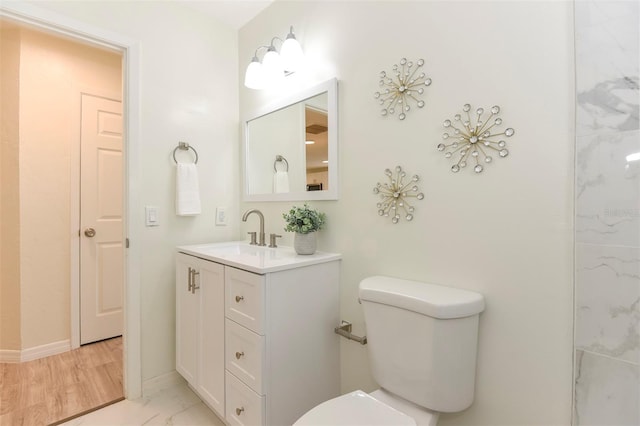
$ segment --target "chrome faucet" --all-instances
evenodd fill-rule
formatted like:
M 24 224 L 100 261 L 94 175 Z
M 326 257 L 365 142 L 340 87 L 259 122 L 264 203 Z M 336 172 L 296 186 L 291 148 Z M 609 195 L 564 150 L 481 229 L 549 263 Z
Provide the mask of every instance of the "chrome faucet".
M 264 215 L 257 209 L 252 209 L 247 211 L 243 214 L 242 221 L 246 222 L 248 217 L 251 213 L 255 213 L 258 215 L 260 222 L 259 241 L 256 245 L 262 246 L 266 246 L 265 240 L 264 221 Z M 254 238 L 252 238 L 252 242 L 249 244 L 256 244 Z M 252 234 L 251 232 L 248 234 Z

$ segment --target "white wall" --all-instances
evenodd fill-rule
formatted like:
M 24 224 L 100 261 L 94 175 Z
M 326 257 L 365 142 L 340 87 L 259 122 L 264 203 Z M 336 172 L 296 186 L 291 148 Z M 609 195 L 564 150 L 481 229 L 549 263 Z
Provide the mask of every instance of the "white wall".
M 215 206 L 225 206 L 230 218 L 238 217 L 238 160 L 237 33 L 212 19 L 170 2 L 87 2 L 62 1 L 58 2 L 32 2 L 37 6 L 139 42 L 140 54 L 140 110 L 139 183 L 140 205 L 152 205 L 160 207 L 160 227 L 144 228 L 144 211 L 134 212 L 135 222 L 129 225 L 139 230 L 140 240 L 130 242 L 139 246 L 141 254 L 141 334 L 143 380 L 174 370 L 175 318 L 174 249 L 176 245 L 233 239 L 238 233 L 237 221 L 225 227 L 215 227 L 214 222 Z M 171 154 L 179 141 L 186 141 L 193 145 L 200 157 L 198 164 L 203 213 L 196 217 L 176 217 L 174 213 L 175 167 Z
M 285 34 L 292 24 L 312 67 L 289 78 L 288 92 L 336 76 L 339 80 L 339 127 L 340 201 L 312 203 L 327 214 L 327 229 L 320 233 L 319 249 L 342 253 L 341 318 L 354 322 L 355 333 L 365 332 L 361 307 L 357 302 L 357 283 L 366 276 L 383 274 L 471 289 L 486 295 L 487 307 L 480 320 L 479 353 L 475 404 L 463 413 L 442 416 L 442 425 L 557 425 L 570 423 L 572 359 L 573 59 L 572 3 L 568 2 L 283 2 L 276 2 L 240 30 L 239 38 L 240 72 L 241 77 L 256 47 Z M 449 172 L 450 164 L 435 148 L 441 139 L 443 120 L 454 116 L 467 101 L 476 107 L 500 104 L 505 125 L 517 129 L 510 141 L 510 157 L 495 160 L 482 174 Z M 404 56 L 411 60 L 426 59 L 425 71 L 433 80 L 424 97 L 425 109 L 410 112 L 404 122 L 381 116 L 373 94 L 378 88 L 378 73 L 390 68 Z M 377 215 L 372 187 L 384 178 L 383 169 L 398 165 L 419 176 L 425 200 L 418 202 L 414 221 L 395 225 Z M 341 348 L 342 390 L 376 388 L 368 369 L 367 348 L 343 339 Z M 266 214 L 266 233 L 283 230 L 282 213 L 295 203 L 241 203 L 241 210 L 257 207 Z M 240 85 L 241 115 L 285 93 L 251 91 Z M 292 234 L 284 234 L 282 245 L 292 245 Z M 242 235 L 256 224 L 241 224 Z

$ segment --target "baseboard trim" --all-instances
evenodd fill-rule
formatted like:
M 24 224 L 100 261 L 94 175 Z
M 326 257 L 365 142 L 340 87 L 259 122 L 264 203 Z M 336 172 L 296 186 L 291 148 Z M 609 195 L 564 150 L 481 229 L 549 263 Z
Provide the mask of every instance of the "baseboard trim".
M 20 362 L 21 352 L 20 350 L 0 350 L 0 362 L 3 363 L 18 363 Z
M 47 344 L 26 349 L 22 350 L 21 357 L 21 362 L 29 361 L 66 352 L 70 351 L 71 347 L 70 340 L 66 340 L 60 341 Z
M 142 388 L 142 395 L 145 396 L 155 393 L 161 390 L 181 384 L 185 384 L 185 379 L 175 370 L 168 373 L 163 374 L 143 381 Z
M 14 363 L 30 361 L 58 354 L 70 351 L 71 347 L 69 340 L 64 340 L 21 350 L 0 350 L 0 362 Z

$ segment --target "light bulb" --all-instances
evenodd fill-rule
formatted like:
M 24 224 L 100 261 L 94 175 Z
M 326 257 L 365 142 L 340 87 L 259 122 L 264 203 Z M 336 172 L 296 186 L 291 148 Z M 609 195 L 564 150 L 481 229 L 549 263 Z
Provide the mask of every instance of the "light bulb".
M 281 83 L 284 78 L 284 71 L 282 63 L 282 59 L 275 49 L 272 44 L 269 48 L 267 52 L 263 58 L 262 65 L 263 70 L 265 78 L 265 87 L 268 85 L 277 85 Z
M 281 55 L 283 63 L 283 67 L 285 71 L 292 72 L 299 70 L 302 65 L 304 59 L 304 55 L 300 44 L 293 33 L 293 29 L 291 26 L 291 30 L 281 48 Z
M 633 153 L 626 156 L 626 161 L 628 162 L 639 161 L 640 159 L 640 152 L 635 152 L 637 153 Z
M 244 85 L 248 88 L 258 90 L 265 89 L 265 82 L 263 66 L 255 55 L 251 62 L 248 66 L 245 74 L 245 78 Z

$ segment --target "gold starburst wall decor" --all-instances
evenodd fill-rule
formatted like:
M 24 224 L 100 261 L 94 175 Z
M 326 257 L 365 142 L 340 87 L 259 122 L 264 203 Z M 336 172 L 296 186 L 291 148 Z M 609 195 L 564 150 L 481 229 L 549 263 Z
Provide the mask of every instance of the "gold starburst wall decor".
M 404 120 L 407 114 L 411 109 L 410 103 L 414 103 L 419 108 L 424 108 L 425 102 L 420 97 L 424 92 L 424 86 L 430 86 L 432 82 L 431 78 L 427 78 L 424 72 L 420 71 L 424 64 L 424 60 L 420 59 L 415 62 L 409 61 L 405 58 L 401 58 L 400 63 L 393 66 L 391 76 L 387 75 L 386 71 L 381 71 L 379 83 L 381 91 L 374 93 L 374 96 L 382 107 L 381 116 L 393 115 L 398 111 L 398 119 Z
M 407 221 L 411 221 L 414 217 L 415 207 L 408 202 L 408 198 L 424 199 L 424 194 L 420 192 L 416 182 L 420 181 L 418 175 L 413 175 L 406 183 L 404 182 L 407 174 L 400 166 L 396 166 L 395 170 L 395 174 L 389 169 L 385 169 L 385 174 L 389 182 L 383 183 L 377 183 L 373 190 L 374 194 L 379 195 L 381 200 L 377 203 L 378 215 L 385 217 L 390 217 L 394 224 L 398 223 L 402 214 Z
M 506 143 L 502 137 L 512 137 L 516 131 L 512 128 L 508 128 L 501 132 L 494 128 L 502 124 L 502 119 L 496 116 L 501 112 L 498 105 L 491 107 L 489 116 L 483 120 L 484 108 L 476 109 L 474 118 L 470 115 L 471 104 L 464 104 L 463 109 L 464 116 L 457 113 L 452 121 L 448 119 L 443 122 L 443 126 L 447 129 L 451 129 L 454 133 L 445 132 L 442 137 L 447 142 L 438 144 L 437 149 L 445 154 L 446 159 L 454 157 L 455 164 L 451 167 L 451 171 L 455 173 L 466 167 L 468 161 L 472 161 L 473 169 L 476 173 L 481 173 L 486 165 L 493 161 L 492 154 L 496 154 L 500 157 L 506 157 L 509 153 L 506 147 Z M 455 158 L 457 153 L 457 162 Z

